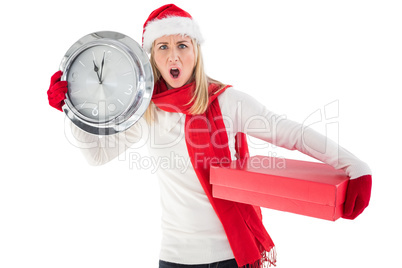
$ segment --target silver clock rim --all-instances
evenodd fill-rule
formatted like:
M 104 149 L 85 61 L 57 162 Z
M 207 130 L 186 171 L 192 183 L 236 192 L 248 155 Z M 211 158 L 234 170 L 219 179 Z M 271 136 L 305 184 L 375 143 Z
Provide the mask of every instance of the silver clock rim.
M 152 68 L 148 56 L 138 43 L 126 35 L 112 31 L 102 31 L 89 34 L 81 38 L 71 46 L 63 58 L 60 65 L 60 69 L 63 73 L 61 80 L 66 81 L 69 69 L 75 58 L 82 52 L 92 46 L 101 45 L 117 46 L 121 50 L 135 63 L 139 71 L 137 78 L 137 92 L 130 106 L 124 112 L 113 118 L 102 122 L 98 122 L 92 119 L 86 117 L 75 109 L 70 100 L 67 92 L 65 102 L 62 108 L 69 119 L 77 126 L 87 132 L 99 135 L 108 135 L 118 133 L 126 130 L 136 123 L 144 114 L 151 100 L 153 91 L 154 83 Z

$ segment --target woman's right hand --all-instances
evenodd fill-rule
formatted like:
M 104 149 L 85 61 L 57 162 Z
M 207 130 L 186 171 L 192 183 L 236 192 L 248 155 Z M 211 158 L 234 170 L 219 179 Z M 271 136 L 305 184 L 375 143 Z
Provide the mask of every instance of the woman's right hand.
M 51 106 L 61 111 L 62 111 L 62 106 L 64 105 L 65 95 L 67 92 L 67 86 L 68 82 L 66 81 L 60 81 L 60 79 L 62 75 L 62 71 L 57 71 L 51 78 L 49 89 L 47 92 L 49 102 L 50 106 Z

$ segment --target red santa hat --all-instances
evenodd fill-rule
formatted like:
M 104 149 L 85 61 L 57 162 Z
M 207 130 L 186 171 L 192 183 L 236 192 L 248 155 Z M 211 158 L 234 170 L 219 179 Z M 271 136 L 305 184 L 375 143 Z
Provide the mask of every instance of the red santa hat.
M 146 52 L 150 53 L 151 48 L 154 41 L 158 38 L 164 36 L 173 35 L 177 34 L 186 35 L 197 40 L 198 43 L 202 43 L 203 39 L 201 33 L 197 24 L 189 13 L 176 6 L 173 4 L 169 4 L 160 7 L 152 12 L 144 24 L 143 30 L 142 43 L 143 48 Z

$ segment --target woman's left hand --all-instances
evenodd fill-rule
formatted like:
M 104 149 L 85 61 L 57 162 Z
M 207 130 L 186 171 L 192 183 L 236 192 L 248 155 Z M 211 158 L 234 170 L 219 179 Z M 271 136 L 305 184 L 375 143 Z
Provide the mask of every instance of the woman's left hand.
M 344 206 L 344 212 L 342 217 L 346 219 L 354 219 L 363 212 L 364 209 L 368 206 L 370 199 L 371 194 L 372 180 L 371 175 L 365 175 L 358 178 L 349 181 L 348 187 L 347 189 L 346 198 Z

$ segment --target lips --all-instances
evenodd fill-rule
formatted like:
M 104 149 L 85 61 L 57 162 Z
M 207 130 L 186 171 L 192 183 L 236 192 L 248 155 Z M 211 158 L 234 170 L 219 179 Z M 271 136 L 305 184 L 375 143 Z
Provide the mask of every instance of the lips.
M 175 79 L 179 78 L 180 74 L 180 69 L 176 67 L 172 67 L 170 70 L 170 74 L 173 79 Z

